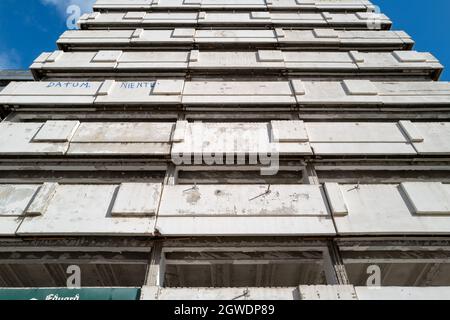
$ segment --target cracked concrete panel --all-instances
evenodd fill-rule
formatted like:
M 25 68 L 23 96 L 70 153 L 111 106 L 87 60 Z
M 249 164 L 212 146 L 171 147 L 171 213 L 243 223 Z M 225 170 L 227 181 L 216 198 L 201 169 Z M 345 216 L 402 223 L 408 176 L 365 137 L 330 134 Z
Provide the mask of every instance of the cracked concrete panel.
M 0 185 L 0 217 L 9 216 L 22 216 L 39 188 L 39 185 Z
M 185 140 L 181 143 L 173 143 L 172 152 L 173 159 L 186 161 L 185 160 L 193 155 L 201 156 L 201 161 L 210 162 L 225 161 L 226 156 L 237 155 L 241 156 L 246 155 L 252 155 L 252 159 L 260 160 L 269 155 L 275 155 L 294 154 L 298 155 L 311 154 L 311 150 L 308 143 L 278 143 L 270 141 L 270 129 L 268 123 L 189 123 L 186 131 Z
M 79 236 L 84 235 L 152 235 L 153 227 L 154 218 L 149 217 L 143 218 L 117 218 L 111 216 L 112 200 L 118 186 L 116 185 L 59 185 L 55 193 L 51 199 L 43 216 L 25 218 L 17 233 L 20 235 L 75 235 Z
M 44 142 L 32 142 L 33 137 L 35 136 L 42 126 L 42 123 L 13 123 L 5 122 L 0 124 L 0 155 L 64 155 L 68 149 L 69 143 L 65 142 L 54 142 L 50 143 Z
M 341 184 L 340 188 L 348 209 L 348 215 L 344 216 L 335 216 L 334 219 L 337 229 L 338 234 L 345 235 L 425 235 L 450 234 L 450 218 L 443 216 L 430 216 L 416 215 L 408 200 L 399 185 L 359 185 Z
M 177 186 L 165 186 L 160 207 L 159 216 L 254 216 L 329 216 L 322 188 L 318 186 L 304 185 L 203 185 L 196 186 L 181 185 Z M 172 199 L 179 199 L 173 202 Z

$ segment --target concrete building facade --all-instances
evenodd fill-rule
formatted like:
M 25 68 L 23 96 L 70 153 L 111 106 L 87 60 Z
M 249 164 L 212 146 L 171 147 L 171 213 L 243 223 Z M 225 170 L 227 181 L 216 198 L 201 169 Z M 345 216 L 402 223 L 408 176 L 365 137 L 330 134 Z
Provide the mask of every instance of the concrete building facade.
M 10 114 L 0 124 L 0 288 L 65 288 L 70 267 L 79 267 L 82 287 L 141 288 L 141 299 L 450 299 L 450 83 L 438 81 L 443 67 L 431 53 L 413 51 L 414 41 L 403 31 L 391 30 L 391 21 L 367 0 L 98 0 L 92 13 L 81 16 L 78 29 L 65 32 L 58 41 L 59 51 L 41 53 L 30 68 L 36 82 L 11 82 L 0 93 L 1 114 Z

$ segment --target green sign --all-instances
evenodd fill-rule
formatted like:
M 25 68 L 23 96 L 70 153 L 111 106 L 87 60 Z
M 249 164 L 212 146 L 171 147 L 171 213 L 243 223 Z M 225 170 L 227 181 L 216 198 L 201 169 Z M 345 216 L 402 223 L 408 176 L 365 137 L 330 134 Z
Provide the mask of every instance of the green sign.
M 139 300 L 140 296 L 140 288 L 82 288 L 78 289 L 60 288 L 27 288 L 25 289 L 0 289 L 0 300 L 80 300 Z

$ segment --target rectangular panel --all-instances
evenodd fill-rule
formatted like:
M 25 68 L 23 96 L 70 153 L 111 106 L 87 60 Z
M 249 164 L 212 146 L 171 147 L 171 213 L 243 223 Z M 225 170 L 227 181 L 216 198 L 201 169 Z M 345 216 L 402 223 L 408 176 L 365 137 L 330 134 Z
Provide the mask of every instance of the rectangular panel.
M 153 230 L 153 218 L 113 218 L 109 212 L 114 192 L 117 187 L 116 185 L 60 185 L 51 200 L 44 215 L 37 217 L 31 217 L 25 218 L 18 231 L 18 235 L 113 235 L 151 235 Z
M 12 123 L 7 122 L 3 123 L 0 123 L 0 155 L 63 155 L 67 151 L 68 143 L 52 142 L 53 143 L 41 142 L 32 142 L 33 138 L 43 125 L 42 123 Z
M 399 185 L 342 185 L 341 183 L 340 188 L 348 207 L 348 215 L 334 218 L 338 233 L 342 235 L 427 235 L 449 234 L 450 230 L 450 222 L 447 216 L 420 216 L 415 214 Z
M 291 104 L 295 104 L 295 98 L 292 93 L 289 83 L 284 81 L 260 82 L 230 81 L 226 82 L 222 81 L 193 81 L 185 83 L 183 98 L 183 103 L 192 105 L 201 104 L 217 105 L 234 104 Z
M 308 142 L 309 140 L 308 133 L 307 133 L 305 125 L 303 121 L 271 121 L 271 126 L 272 138 L 274 142 Z
M 184 81 L 180 80 L 163 80 L 159 81 L 128 81 L 124 82 L 118 81 L 110 90 L 107 95 L 97 97 L 94 104 L 165 104 L 177 104 L 181 102 L 181 91 L 183 87 Z
M 178 186 L 165 186 L 160 208 L 159 216 L 258 216 L 329 216 L 322 189 L 318 186 L 304 185 L 205 185 L 194 186 L 180 185 Z
M 69 142 L 73 136 L 80 125 L 80 121 L 65 121 L 59 120 L 57 121 L 46 121 L 33 138 L 33 142 Z
M 24 214 L 27 208 L 37 191 L 40 185 L 0 185 L 0 225 L 2 222 L 2 218 L 5 216 L 20 216 Z
M 418 153 L 424 155 L 429 155 L 450 154 L 450 123 L 445 122 L 428 123 L 424 123 L 414 122 L 414 125 L 421 137 L 423 137 L 423 142 L 414 142 L 413 144 Z
M 290 154 L 294 155 L 311 154 L 311 150 L 308 143 L 272 143 L 270 140 L 268 123 L 190 123 L 186 131 L 186 135 L 183 142 L 174 144 L 172 150 L 173 159 L 185 162 L 193 155 L 201 155 L 202 161 L 218 161 L 222 161 L 224 157 L 250 155 L 254 158 L 260 159 L 273 154 L 277 154 L 281 155 Z
M 162 188 L 162 184 L 148 183 L 122 183 L 119 187 L 117 195 L 115 199 L 111 214 L 115 217 L 118 216 L 147 216 L 156 215 L 160 199 Z
M 335 183 L 325 183 L 324 188 L 332 214 L 335 216 L 341 216 L 346 215 L 348 214 L 348 210 L 347 205 L 340 189 L 339 184 Z
M 71 141 L 73 143 L 136 143 L 159 142 L 169 142 L 174 124 L 172 123 L 135 123 L 131 122 L 117 123 L 112 123 L 104 122 L 102 123 L 82 123 Z
M 36 194 L 26 211 L 26 216 L 37 216 L 45 214 L 47 207 L 55 193 L 59 183 L 45 183 L 41 186 L 40 186 Z
M 343 142 L 347 142 L 351 143 L 360 142 L 389 143 L 406 143 L 408 140 L 400 129 L 397 123 L 379 123 L 357 122 L 340 122 L 338 123 L 306 123 L 307 131 L 311 142 L 330 142 L 334 143 Z
M 335 231 L 331 217 L 260 217 L 230 217 L 159 217 L 156 226 L 159 232 L 164 236 L 263 236 L 281 236 L 285 235 L 292 236 L 299 236 L 314 235 L 318 236 L 335 235 Z
M 401 185 L 401 189 L 405 194 L 409 202 L 414 209 L 415 213 L 419 215 L 450 215 L 450 186 L 446 185 L 445 186 L 439 182 L 403 182 Z

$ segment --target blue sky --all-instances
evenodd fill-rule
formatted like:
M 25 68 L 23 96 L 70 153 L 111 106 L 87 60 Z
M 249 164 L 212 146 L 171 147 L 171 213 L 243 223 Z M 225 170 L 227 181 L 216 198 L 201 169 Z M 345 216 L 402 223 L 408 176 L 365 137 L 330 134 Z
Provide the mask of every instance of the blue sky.
M 66 22 L 67 17 L 66 9 L 69 4 L 79 4 L 85 12 L 96 0 L 0 0 L 0 68 L 27 68 L 42 51 L 53 51 L 56 47 L 55 43 L 61 33 L 67 29 Z M 450 0 L 372 0 L 373 3 L 381 7 L 381 11 L 389 16 L 394 22 L 394 29 L 407 31 L 416 41 L 416 51 L 430 51 L 446 66 L 450 69 Z M 450 70 L 445 72 L 441 79 L 450 81 Z

